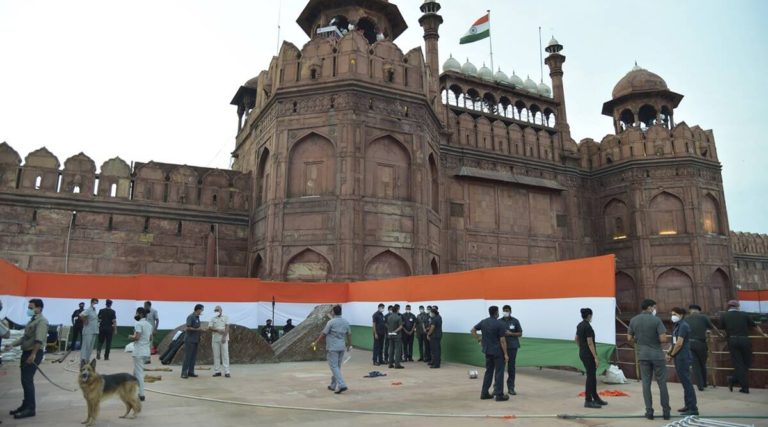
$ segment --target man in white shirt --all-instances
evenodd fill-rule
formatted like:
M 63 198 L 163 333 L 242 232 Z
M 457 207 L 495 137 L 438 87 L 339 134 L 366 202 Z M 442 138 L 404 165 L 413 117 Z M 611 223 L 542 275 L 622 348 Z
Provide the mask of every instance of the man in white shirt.
M 95 345 L 98 334 L 98 315 L 96 309 L 99 301 L 97 297 L 90 300 L 90 306 L 79 315 L 83 322 L 81 353 L 81 360 L 89 364 L 93 348 Z
M 222 377 L 222 364 L 225 377 L 230 378 L 229 356 L 228 347 L 229 322 L 228 317 L 223 315 L 221 306 L 217 305 L 214 309 L 214 315 L 209 322 L 209 328 L 212 332 L 212 345 L 214 365 L 214 372 L 213 377 Z
M 144 366 L 145 362 L 150 356 L 150 339 L 152 335 L 153 328 L 146 320 L 146 310 L 142 307 L 136 308 L 134 331 L 133 335 L 129 336 L 129 339 L 134 342 L 134 349 L 132 355 L 134 362 L 134 376 L 138 379 L 139 387 L 139 397 L 141 401 L 145 401 L 144 388 Z

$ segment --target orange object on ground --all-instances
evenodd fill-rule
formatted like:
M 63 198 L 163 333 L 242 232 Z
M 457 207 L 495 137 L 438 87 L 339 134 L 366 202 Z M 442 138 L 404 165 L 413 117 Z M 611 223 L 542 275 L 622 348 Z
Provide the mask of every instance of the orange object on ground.
M 598 391 L 598 395 L 604 397 L 627 397 L 630 395 L 620 390 L 604 390 L 599 392 Z M 582 391 L 582 392 L 579 393 L 579 397 L 585 397 L 586 393 Z

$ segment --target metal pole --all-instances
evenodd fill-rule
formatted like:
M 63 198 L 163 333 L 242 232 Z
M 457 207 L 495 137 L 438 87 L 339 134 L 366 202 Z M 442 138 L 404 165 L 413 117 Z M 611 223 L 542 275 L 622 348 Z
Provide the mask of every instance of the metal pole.
M 76 211 L 72 211 L 71 213 L 71 217 L 69 225 L 65 248 L 65 265 L 64 267 L 65 273 L 68 273 L 69 245 L 70 246 L 71 233 L 74 220 L 75 220 Z
M 218 228 L 218 224 L 215 224 L 215 237 L 216 251 L 215 255 L 216 261 L 216 277 L 219 277 L 220 270 L 219 263 L 219 247 Z
M 543 53 L 541 34 L 541 28 L 539 25 L 538 29 L 539 33 L 539 43 L 540 63 L 540 82 L 543 83 Z
M 273 327 L 275 325 L 274 321 L 275 317 L 275 309 L 276 301 L 275 303 L 275 298 L 273 295 L 272 300 L 272 323 Z
M 489 36 L 490 56 L 491 68 L 492 72 L 496 72 L 495 71 L 493 59 L 492 38 L 492 32 L 490 29 L 491 22 L 490 17 L 490 10 L 488 10 L 487 9 L 489 22 L 488 21 L 489 27 Z

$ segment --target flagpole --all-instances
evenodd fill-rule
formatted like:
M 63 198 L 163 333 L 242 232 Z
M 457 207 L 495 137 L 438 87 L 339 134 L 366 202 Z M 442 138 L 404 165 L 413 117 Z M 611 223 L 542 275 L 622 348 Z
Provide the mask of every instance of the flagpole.
M 543 54 L 541 34 L 541 28 L 540 26 L 538 27 L 539 33 L 539 43 L 540 63 L 540 82 L 544 83 L 543 82 Z
M 489 33 L 490 58 L 491 68 L 492 72 L 495 72 L 494 64 L 493 59 L 492 38 L 492 31 L 490 31 L 490 15 L 491 11 L 487 10 L 488 15 Z
M 277 32 L 276 51 L 276 55 L 279 55 L 280 43 L 281 21 L 282 0 L 279 3 L 278 7 Z

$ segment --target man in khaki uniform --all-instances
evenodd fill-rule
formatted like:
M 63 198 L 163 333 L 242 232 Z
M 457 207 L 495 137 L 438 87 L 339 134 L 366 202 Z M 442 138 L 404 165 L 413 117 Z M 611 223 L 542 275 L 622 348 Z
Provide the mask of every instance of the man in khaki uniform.
M 38 366 L 42 361 L 48 330 L 48 322 L 42 314 L 43 304 L 42 299 L 30 299 L 27 314 L 31 319 L 25 328 L 23 336 L 10 344 L 5 346 L 6 350 L 18 346 L 22 348 L 21 365 L 21 382 L 24 396 L 22 405 L 10 413 L 17 419 L 34 417 L 36 410 L 34 378 Z
M 230 370 L 228 346 L 229 338 L 229 324 L 228 317 L 222 314 L 222 307 L 217 305 L 214 309 L 214 314 L 209 323 L 209 328 L 212 332 L 212 345 L 214 365 L 214 377 L 221 377 L 222 373 L 222 366 L 223 364 L 224 376 L 230 378 Z

